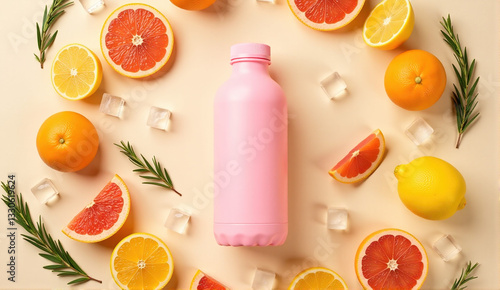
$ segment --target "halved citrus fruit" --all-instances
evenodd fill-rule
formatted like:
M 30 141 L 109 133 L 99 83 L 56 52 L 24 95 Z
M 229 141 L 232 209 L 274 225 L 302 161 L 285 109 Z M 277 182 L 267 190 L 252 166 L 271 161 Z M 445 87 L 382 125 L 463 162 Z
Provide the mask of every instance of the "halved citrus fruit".
M 365 43 L 370 46 L 386 50 L 393 49 L 399 46 L 409 38 L 414 28 L 414 13 L 411 4 L 409 0 L 384 0 L 373 9 L 365 22 L 363 29 L 363 36 Z
M 194 10 L 196 11 L 205 9 L 212 5 L 215 1 L 216 0 L 170 0 L 173 4 L 180 8 L 187 10 Z
M 62 231 L 69 237 L 75 240 L 88 243 L 95 243 L 107 239 L 117 232 L 124 224 L 128 216 L 130 209 L 130 197 L 128 189 L 123 180 L 117 174 L 106 185 L 90 204 L 89 204 L 72 219 Z
M 165 243 L 159 238 L 151 234 L 145 233 L 135 233 L 126 237 L 117 244 L 112 253 L 110 263 L 111 273 L 114 280 L 121 289 L 132 289 L 136 290 L 143 289 L 162 289 L 170 280 L 173 274 L 174 262 L 170 251 Z
M 355 268 L 357 277 L 359 281 L 364 289 L 419 289 L 425 281 L 428 270 L 428 260 L 426 250 L 419 241 L 412 235 L 405 231 L 397 229 L 384 229 L 375 232 L 365 238 L 360 245 L 357 251 L 355 259 Z
M 190 286 L 190 290 L 227 290 L 229 289 L 219 282 L 201 271 L 202 270 L 198 270 L 193 278 L 193 279 Z
M 167 62 L 173 50 L 174 39 L 172 30 L 167 18 L 156 9 L 148 5 L 135 3 L 122 6 L 112 12 L 105 22 L 101 32 L 101 49 L 105 59 L 112 68 L 119 73 L 125 76 L 133 78 L 139 78 L 148 76 L 160 70 Z
M 329 269 L 321 267 L 313 267 L 305 270 L 299 273 L 292 281 L 288 289 L 291 290 L 341 290 L 348 289 L 342 277 L 335 272 Z
M 294 15 L 305 25 L 316 30 L 325 31 L 329 31 L 338 29 L 348 24 L 355 19 L 363 7 L 365 0 L 296 0 L 288 0 L 288 4 Z
M 344 183 L 354 183 L 365 179 L 372 174 L 381 163 L 385 150 L 385 139 L 381 131 L 377 129 L 357 145 L 340 161 L 329 171 L 330 175 L 337 180 Z
M 79 100 L 90 96 L 97 90 L 101 83 L 102 77 L 102 67 L 99 59 L 90 49 L 80 44 L 71 44 L 62 48 L 57 54 L 54 59 L 51 70 L 51 75 L 53 87 L 60 96 L 70 100 Z

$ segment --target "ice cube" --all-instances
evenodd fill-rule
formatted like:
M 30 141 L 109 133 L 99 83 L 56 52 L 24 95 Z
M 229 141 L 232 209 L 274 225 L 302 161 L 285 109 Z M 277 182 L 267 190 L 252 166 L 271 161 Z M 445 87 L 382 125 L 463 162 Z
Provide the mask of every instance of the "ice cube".
M 338 72 L 333 72 L 333 73 L 327 76 L 327 77 L 320 81 L 320 85 L 323 90 L 327 96 L 331 99 L 336 99 L 343 94 L 344 94 L 346 89 L 347 89 L 347 85 Z
M 344 208 L 328 208 L 327 223 L 327 227 L 328 229 L 339 230 L 347 230 L 348 226 L 348 211 Z
M 405 133 L 411 141 L 415 143 L 418 146 L 429 140 L 434 131 L 434 129 L 423 119 L 419 117 L 413 121 L 407 128 L 405 131 Z
M 122 113 L 125 102 L 123 98 L 106 93 L 104 93 L 101 100 L 100 108 L 99 110 L 103 113 L 112 116 L 120 118 Z
M 181 210 L 176 208 L 172 208 L 168 216 L 164 226 L 168 229 L 181 234 L 185 233 L 190 218 L 189 214 Z
M 105 2 L 104 4 L 104 0 L 79 0 L 83 8 L 90 14 L 97 12 L 103 8 L 104 8 Z
M 149 117 L 148 115 L 147 125 L 153 128 L 159 129 L 162 130 L 166 130 L 170 121 L 171 113 L 169 110 L 153 106 L 150 108 Z
M 446 235 L 443 235 L 437 240 L 432 244 L 432 247 L 436 252 L 443 260 L 447 262 L 454 258 L 460 253 L 462 249 L 461 248 L 456 242 L 452 236 L 450 235 L 444 234 Z
M 31 190 L 34 196 L 38 199 L 40 203 L 45 204 L 47 204 L 57 198 L 59 194 L 59 192 L 51 180 L 47 178 L 44 178 L 39 182 L 31 188 Z
M 252 289 L 257 290 L 269 290 L 273 289 L 276 279 L 276 274 L 273 272 L 268 271 L 257 268 L 255 272 L 254 278 L 252 284 Z

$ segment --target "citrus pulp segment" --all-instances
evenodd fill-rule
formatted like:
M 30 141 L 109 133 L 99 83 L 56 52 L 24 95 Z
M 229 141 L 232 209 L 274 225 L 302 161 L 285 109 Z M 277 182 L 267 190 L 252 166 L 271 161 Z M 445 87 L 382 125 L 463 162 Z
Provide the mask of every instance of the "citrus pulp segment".
M 102 67 L 100 62 L 96 55 L 88 48 L 80 44 L 71 44 L 62 48 L 57 54 L 54 59 L 51 70 L 51 75 L 53 87 L 60 96 L 70 100 L 79 100 L 90 96 L 97 90 L 100 85 L 102 78 Z
M 354 183 L 366 179 L 369 175 L 373 173 L 380 164 L 384 155 L 385 149 L 385 139 L 381 131 L 377 129 L 357 145 L 340 161 L 329 171 L 330 176 L 339 181 L 345 183 Z
M 307 26 L 316 30 L 327 31 L 338 29 L 348 24 L 355 19 L 363 7 L 365 0 L 339 0 L 335 1 L 327 0 L 288 0 L 288 4 L 291 10 L 298 20 Z
M 348 289 L 342 277 L 335 272 L 329 269 L 320 267 L 316 267 L 307 269 L 299 273 L 293 280 L 290 285 L 288 289 L 291 290 L 341 290 Z
M 216 280 L 206 274 L 200 270 L 198 270 L 193 278 L 190 286 L 190 290 L 229 290 L 225 286 Z
M 357 251 L 355 259 L 355 270 L 358 279 L 364 289 L 397 289 L 401 290 L 412 289 L 419 289 L 425 281 L 428 270 L 428 261 L 426 251 L 420 242 L 412 235 L 405 231 L 397 229 L 384 229 L 375 232 L 365 238 L 360 245 Z
M 409 38 L 413 30 L 414 24 L 414 13 L 411 4 L 409 0 L 384 0 L 373 9 L 365 22 L 363 29 L 363 36 L 365 43 L 370 46 L 386 50 L 393 49 L 399 46 Z
M 128 216 L 130 209 L 130 197 L 128 189 L 123 180 L 117 174 L 106 185 L 90 204 L 88 205 L 74 217 L 62 231 L 69 237 L 75 240 L 88 243 L 92 243 L 101 241 L 110 237 L 118 231 L 124 224 Z
M 162 289 L 170 280 L 173 274 L 174 262 L 170 251 L 165 243 L 159 238 L 151 234 L 145 233 L 134 233 L 121 240 L 115 247 L 111 255 L 110 268 L 112 277 L 118 286 L 122 289 Z
M 105 22 L 101 32 L 101 50 L 105 59 L 112 68 L 119 73 L 125 76 L 133 78 L 140 78 L 148 76 L 160 70 L 167 62 L 170 57 L 173 50 L 174 40 L 173 32 L 167 18 L 157 10 L 149 5 L 132 3 L 124 5 L 112 12 Z

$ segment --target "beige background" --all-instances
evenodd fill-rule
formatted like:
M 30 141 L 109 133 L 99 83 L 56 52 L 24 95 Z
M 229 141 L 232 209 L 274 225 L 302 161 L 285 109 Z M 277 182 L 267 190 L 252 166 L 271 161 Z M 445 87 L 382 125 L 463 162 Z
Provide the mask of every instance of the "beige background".
M 1 130 L 2 134 L 0 174 L 17 173 L 19 191 L 23 193 L 34 215 L 41 214 L 51 234 L 60 239 L 79 264 L 91 275 L 104 280 L 102 285 L 91 282 L 81 285 L 79 289 L 117 289 L 109 273 L 109 260 L 112 249 L 121 238 L 132 232 L 150 232 L 160 237 L 168 244 L 175 261 L 174 276 L 167 288 L 187 289 L 197 268 L 201 269 L 233 289 L 250 289 L 255 266 L 278 273 L 278 289 L 286 288 L 295 274 L 307 267 L 319 265 L 333 269 L 342 275 L 351 289 L 360 289 L 353 267 L 355 251 L 365 236 L 380 228 L 397 227 L 413 233 L 424 245 L 428 253 L 430 269 L 424 289 L 444 289 L 450 286 L 465 261 L 471 260 L 482 264 L 476 273 L 480 278 L 470 282 L 470 289 L 499 289 L 498 180 L 498 94 L 499 90 L 498 1 L 413 0 L 416 24 L 411 38 L 399 50 L 380 51 L 364 45 L 361 35 L 362 22 L 378 1 L 368 1 L 356 21 L 340 31 L 328 33 L 314 31 L 297 21 L 283 0 L 274 5 L 247 0 L 219 0 L 211 8 L 201 12 L 182 11 L 166 0 L 145 2 L 153 5 L 166 15 L 173 28 L 176 42 L 174 53 L 164 72 L 148 80 L 128 79 L 114 72 L 101 56 L 99 38 L 102 25 L 110 11 L 130 1 L 109 1 L 105 10 L 95 15 L 88 15 L 77 2 L 55 25 L 60 34 L 47 55 L 46 69 L 40 70 L 32 54 L 36 49 L 35 21 L 40 21 L 43 4 L 48 1 L 19 0 L 4 3 L 0 14 L 2 79 Z M 225 248 L 217 245 L 212 235 L 212 163 L 213 97 L 218 87 L 230 75 L 229 46 L 239 42 L 263 42 L 272 46 L 271 74 L 282 86 L 287 96 L 290 115 L 289 138 L 289 195 L 290 225 L 288 239 L 284 246 L 261 248 Z M 467 207 L 450 219 L 442 221 L 427 221 L 412 214 L 399 201 L 392 172 L 395 166 L 421 155 L 432 155 L 448 161 L 461 171 L 467 182 Z M 101 143 L 98 156 L 89 167 L 78 173 L 59 173 L 47 167 L 38 156 L 34 138 L 40 125 L 50 115 L 63 110 L 73 110 L 87 116 L 98 128 Z M 435 106 L 420 112 L 404 111 L 390 102 L 383 89 L 383 75 L 390 60 L 402 51 L 414 48 L 428 50 L 442 61 L 448 74 L 447 91 Z M 115 173 L 122 176 L 131 191 L 132 209 L 126 227 L 110 240 L 96 244 L 84 244 L 69 239 L 59 231 L 81 208 L 89 202 Z M 478 60 L 477 75 L 481 76 L 479 104 L 480 118 L 466 135 L 459 150 L 454 149 L 456 131 L 449 95 L 455 78 L 451 71 L 452 53 L 441 39 L 439 20 L 448 13 L 452 15 L 456 30 L 472 56 Z M 72 102 L 59 97 L 52 88 L 49 67 L 57 51 L 67 43 L 83 43 L 94 51 L 103 62 L 104 78 L 99 91 L 88 100 Z M 377 127 L 386 135 L 388 153 L 380 167 L 366 182 L 353 186 L 337 183 L 326 172 L 355 144 Z M 66 288 L 67 281 L 41 268 L 48 262 L 37 256 L 37 250 L 18 237 L 17 284 L 8 283 L 5 271 L 7 262 L 6 209 L 0 205 L 0 288 Z M 138 151 L 148 156 L 155 155 L 169 171 L 176 187 L 185 195 L 179 198 L 172 192 L 141 184 L 140 178 L 132 172 L 133 167 L 112 143 L 128 139 Z M 425 118 L 438 132 L 431 144 L 418 149 L 404 134 L 404 128 L 419 116 Z M 432 242 L 442 234 L 452 234 L 464 249 L 459 258 L 447 263 L 442 261 L 431 248 Z M 333 71 L 338 71 L 348 84 L 348 93 L 342 100 L 330 101 L 319 88 L 319 81 Z M 29 189 L 44 176 L 52 179 L 61 192 L 61 200 L 50 206 L 40 205 Z M 163 225 L 171 207 L 186 208 L 193 213 L 186 236 L 167 231 Z M 348 207 L 350 215 L 350 230 L 344 233 L 327 230 L 325 224 L 327 206 Z M 171 109 L 173 113 L 171 131 L 163 132 L 145 126 L 149 109 L 152 105 Z M 127 102 L 122 120 L 98 112 L 103 91 L 123 97 Z

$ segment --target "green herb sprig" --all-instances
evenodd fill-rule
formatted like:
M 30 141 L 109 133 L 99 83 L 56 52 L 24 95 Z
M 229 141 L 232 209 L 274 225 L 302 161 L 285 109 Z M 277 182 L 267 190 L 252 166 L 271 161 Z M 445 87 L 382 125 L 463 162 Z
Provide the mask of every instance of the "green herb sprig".
M 476 262 L 473 266 L 470 261 L 466 264 L 465 268 L 462 269 L 460 277 L 456 279 L 455 280 L 451 290 L 462 290 L 467 288 L 467 286 L 463 286 L 469 281 L 477 278 L 477 276 L 471 276 L 471 274 L 479 264 L 477 263 Z
M 39 255 L 53 263 L 42 268 L 56 272 L 58 276 L 71 276 L 76 278 L 67 283 L 68 285 L 79 284 L 92 280 L 101 283 L 103 282 L 91 277 L 79 266 L 65 249 L 59 240 L 55 240 L 48 234 L 40 216 L 36 224 L 33 222 L 28 205 L 23 199 L 21 194 L 15 194 L 12 199 L 2 194 L 2 200 L 10 209 L 14 203 L 14 221 L 30 234 L 21 234 L 24 240 L 28 242 L 42 251 Z M 9 192 L 9 187 L 2 181 L 1 186 L 8 195 L 12 196 Z
M 478 77 L 473 80 L 473 76 L 476 65 L 475 59 L 474 58 L 470 64 L 466 47 L 462 49 L 458 35 L 454 32 L 450 15 L 446 18 L 442 17 L 442 22 L 440 22 L 445 31 L 441 30 L 444 40 L 452 49 L 456 60 L 458 64 L 458 69 L 453 63 L 453 68 L 459 84 L 459 89 L 454 83 L 454 90 L 452 98 L 456 114 L 458 134 L 456 145 L 456 149 L 460 146 L 464 133 L 468 129 L 470 124 L 479 116 L 479 112 L 473 113 L 477 105 L 477 93 L 475 93 L 479 78 Z
M 36 59 L 40 64 L 42 69 L 46 58 L 46 51 L 53 43 L 57 35 L 58 31 L 55 31 L 54 34 L 50 34 L 50 29 L 56 20 L 65 12 L 64 9 L 72 5 L 74 2 L 67 2 L 70 0 L 53 0 L 52 4 L 49 10 L 46 5 L 45 8 L 41 27 L 37 22 L 36 24 L 37 34 L 38 56 L 36 53 L 34 54 Z
M 154 185 L 166 188 L 172 190 L 180 196 L 183 196 L 174 187 L 171 179 L 166 169 L 161 167 L 160 163 L 156 159 L 153 155 L 152 164 L 140 153 L 141 158 L 138 157 L 130 143 L 125 144 L 124 141 L 120 141 L 120 144 L 114 144 L 122 150 L 120 152 L 127 156 L 129 159 L 137 168 L 132 171 L 142 173 L 149 173 L 154 176 L 146 175 L 138 175 L 142 178 L 149 180 L 150 181 L 144 181 L 143 184 L 147 184 Z

